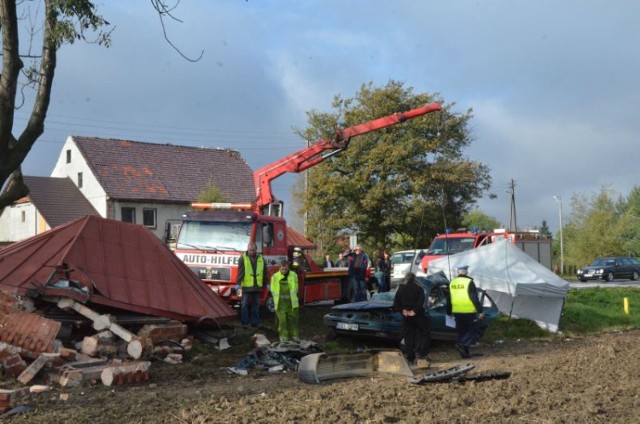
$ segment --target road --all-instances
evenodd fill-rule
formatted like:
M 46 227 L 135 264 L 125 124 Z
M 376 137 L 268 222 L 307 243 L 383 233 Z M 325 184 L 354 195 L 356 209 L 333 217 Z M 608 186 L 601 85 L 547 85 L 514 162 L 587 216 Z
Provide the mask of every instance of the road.
M 593 287 L 602 287 L 606 288 L 619 287 L 633 287 L 640 288 L 640 281 L 636 281 L 625 279 L 618 279 L 611 282 L 600 281 L 594 280 L 590 280 L 584 283 L 573 280 L 574 281 L 567 281 L 572 289 L 574 288 L 577 289 Z

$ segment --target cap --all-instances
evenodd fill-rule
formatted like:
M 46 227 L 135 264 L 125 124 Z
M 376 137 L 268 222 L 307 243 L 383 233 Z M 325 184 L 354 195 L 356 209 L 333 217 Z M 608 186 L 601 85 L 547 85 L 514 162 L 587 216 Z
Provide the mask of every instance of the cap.
M 469 266 L 467 265 L 461 265 L 457 267 L 457 270 L 466 271 L 468 270 Z

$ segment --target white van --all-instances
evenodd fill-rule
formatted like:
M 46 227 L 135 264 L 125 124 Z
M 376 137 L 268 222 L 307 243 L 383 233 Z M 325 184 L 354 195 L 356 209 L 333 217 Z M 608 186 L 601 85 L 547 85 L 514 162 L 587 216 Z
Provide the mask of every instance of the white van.
M 412 261 L 415 262 L 411 271 L 415 273 L 419 271 L 420 267 L 420 258 L 416 258 L 416 253 L 421 251 L 419 250 L 413 250 L 399 251 L 392 254 L 390 258 L 392 264 L 391 277 L 391 290 L 395 289 L 409 271 Z M 427 249 L 421 249 L 426 252 Z

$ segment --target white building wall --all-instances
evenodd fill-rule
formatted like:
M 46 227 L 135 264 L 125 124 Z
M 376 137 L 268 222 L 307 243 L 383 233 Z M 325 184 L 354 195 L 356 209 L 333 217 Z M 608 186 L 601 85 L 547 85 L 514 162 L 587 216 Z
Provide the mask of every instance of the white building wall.
M 176 223 L 181 217 L 181 215 L 191 209 L 189 205 L 175 205 L 169 204 L 147 203 L 112 201 L 113 213 L 114 220 L 122 221 L 122 207 L 135 208 L 135 222 L 140 225 L 143 225 L 143 210 L 146 208 L 156 210 L 156 227 L 147 227 L 152 233 L 162 240 L 164 240 L 167 222 Z
M 83 195 L 93 206 L 102 217 L 107 217 L 107 197 L 106 193 L 96 178 L 78 149 L 72 137 L 70 135 L 65 142 L 56 164 L 50 176 L 60 178 L 69 177 L 78 187 L 78 173 L 82 172 L 83 178 L 83 186 L 79 188 Z M 67 151 L 71 152 L 70 162 L 67 164 Z
M 25 203 L 6 207 L 0 217 L 0 241 L 5 242 L 15 242 L 20 241 L 38 234 L 39 218 L 39 214 L 33 204 L 29 203 Z

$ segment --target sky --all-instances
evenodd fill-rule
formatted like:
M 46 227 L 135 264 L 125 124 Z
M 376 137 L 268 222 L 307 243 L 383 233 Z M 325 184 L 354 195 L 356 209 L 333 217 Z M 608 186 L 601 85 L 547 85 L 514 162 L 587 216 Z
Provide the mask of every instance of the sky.
M 476 207 L 508 227 L 511 209 L 510 183 L 515 183 L 516 224 L 523 231 L 540 225 L 544 219 L 554 233 L 559 227 L 561 205 L 563 220 L 571 217 L 571 197 L 577 194 L 591 196 L 606 187 L 625 197 L 640 180 L 638 136 L 640 132 L 640 2 L 630 0 L 606 1 L 590 0 L 487 0 L 483 1 L 451 0 L 182 0 L 172 14 L 179 20 L 166 19 L 165 27 L 170 40 L 185 56 L 202 59 L 194 63 L 184 59 L 164 40 L 160 19 L 147 0 L 96 1 L 99 13 L 115 27 L 110 48 L 80 42 L 63 46 L 59 53 L 51 102 L 44 133 L 23 164 L 24 175 L 49 176 L 69 134 L 196 146 L 233 148 L 239 151 L 254 171 L 306 146 L 292 129 L 306 127 L 306 111 L 330 112 L 333 96 L 353 97 L 365 82 L 382 87 L 390 80 L 401 81 L 416 92 L 437 93 L 458 112 L 474 111 L 470 126 L 473 141 L 463 154 L 490 167 L 493 185 Z M 284 176 L 273 183 L 274 194 L 289 205 L 293 176 Z M 18 111 L 13 134 L 18 134 L 26 123 L 29 107 Z

